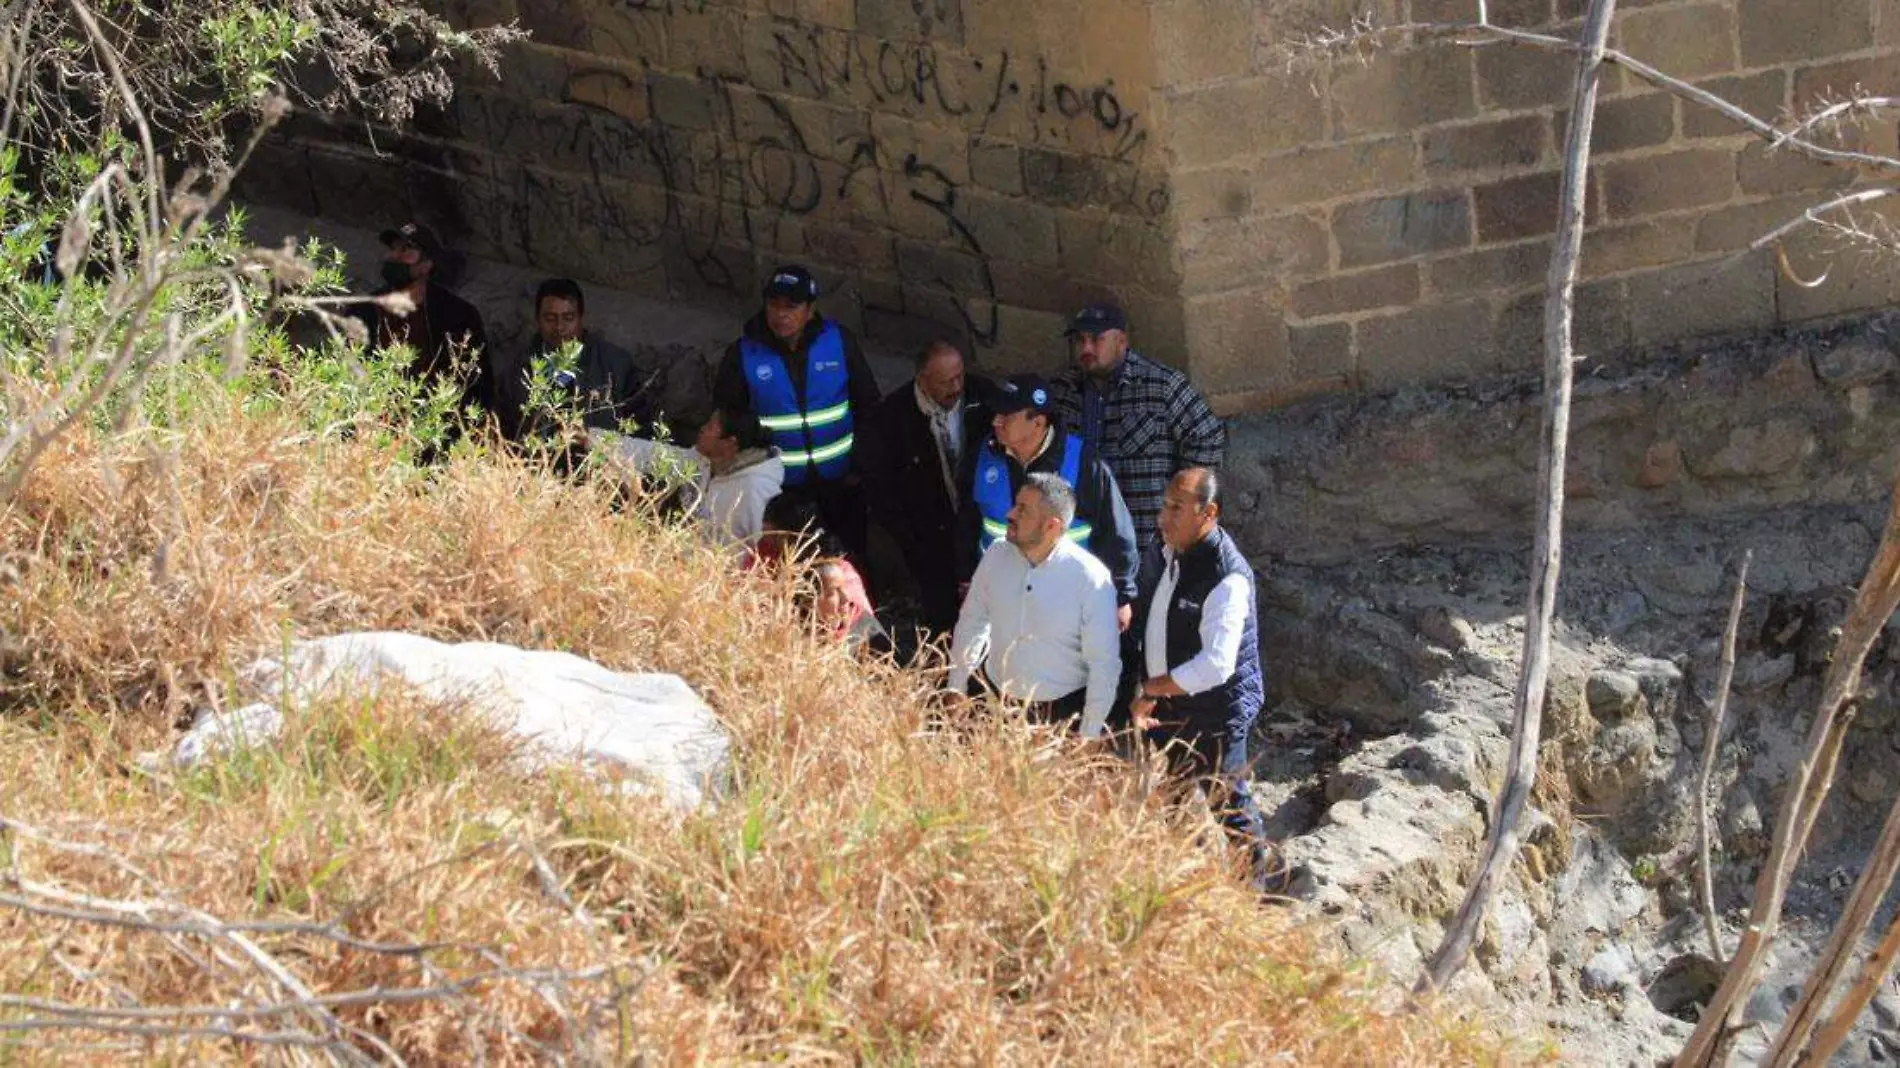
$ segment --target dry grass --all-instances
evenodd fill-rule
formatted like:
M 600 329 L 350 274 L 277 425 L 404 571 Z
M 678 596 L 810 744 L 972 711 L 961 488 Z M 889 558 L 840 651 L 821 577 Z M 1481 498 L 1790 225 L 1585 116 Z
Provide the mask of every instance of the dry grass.
M 0 528 L 0 625 L 23 650 L 0 685 L 0 813 L 96 853 L 0 833 L 0 893 L 28 882 L 109 898 L 165 898 L 227 920 L 328 923 L 356 940 L 457 945 L 407 954 L 373 952 L 306 929 L 266 929 L 256 940 L 315 993 L 422 986 L 486 974 L 454 996 L 338 1006 L 337 1018 L 416 1064 L 590 1060 L 999 1063 L 1468 1064 L 1501 1062 L 1496 1038 L 1440 1015 L 1396 1016 L 1373 977 L 1319 960 L 1310 937 L 1252 901 L 1223 860 L 1198 843 L 1199 818 L 1152 795 L 1127 768 L 1012 725 L 989 723 L 952 735 L 929 730 L 922 677 L 861 663 L 803 630 L 785 599 L 738 576 L 679 532 L 609 508 L 603 492 L 538 476 L 519 464 L 471 454 L 425 477 L 374 436 L 316 441 L 285 414 L 252 414 L 213 389 L 168 439 L 75 436 L 45 460 Z M 741 741 L 736 790 L 719 810 L 678 820 L 578 775 L 517 773 L 503 741 L 399 699 L 302 709 L 285 744 L 174 779 L 134 771 L 134 754 L 158 747 L 191 706 L 222 697 L 233 669 L 293 635 L 385 628 L 575 651 L 617 669 L 675 671 L 704 693 Z M 113 928 L 0 906 L 0 993 L 95 1006 L 240 1005 L 287 997 L 208 935 Z M 0 1063 L 310 1059 L 315 1053 L 208 1038 L 157 1041 L 65 1032 L 8 1033 L 3 1021 L 34 1014 L 0 1000 Z M 524 969 L 614 970 L 537 984 Z

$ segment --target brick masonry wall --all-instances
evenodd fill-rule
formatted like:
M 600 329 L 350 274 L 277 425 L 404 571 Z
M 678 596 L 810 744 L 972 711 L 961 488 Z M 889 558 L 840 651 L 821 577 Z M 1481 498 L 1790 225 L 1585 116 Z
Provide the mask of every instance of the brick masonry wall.
M 1331 65 L 1289 63 L 1304 35 L 1365 17 L 1383 25 L 1471 18 L 1475 0 L 437 0 L 465 26 L 517 21 L 534 36 L 508 52 L 501 81 L 469 71 L 453 107 L 403 134 L 303 115 L 268 145 L 248 175 L 249 194 L 364 226 L 419 214 L 477 253 L 661 296 L 750 293 L 775 260 L 812 262 L 834 295 L 827 310 L 876 334 L 922 319 L 971 338 L 995 366 L 1053 367 L 1065 359 L 1061 317 L 1090 298 L 1116 296 L 1130 309 L 1138 347 L 1188 370 L 1225 412 L 1273 406 L 1299 396 L 1513 372 L 1538 366 L 1541 299 L 1572 66 L 1558 54 L 1403 38 Z M 1871 258 L 1836 260 L 1818 230 L 1787 244 L 1795 274 L 1828 278 L 1815 289 L 1794 284 L 1766 254 L 1739 255 L 1755 237 L 1856 178 L 1767 150 L 1736 126 L 1612 71 L 1601 103 L 1577 323 L 1583 349 L 1604 353 L 1884 306 L 1900 294 L 1900 269 Z M 1636 56 L 1776 119 L 1855 89 L 1900 95 L 1900 5 L 1890 0 L 1623 0 L 1613 40 Z M 1525 28 L 1574 28 L 1582 0 L 1490 0 L 1495 22 Z M 1855 143 L 1893 153 L 1896 129 L 1890 124 L 1852 134 Z
M 1063 318 L 1086 300 L 1119 295 L 1165 354 L 1185 352 L 1167 218 L 1168 185 L 1148 112 L 1152 72 L 1148 6 L 1141 0 L 1101 0 L 1049 7 L 1012 0 L 442 0 L 446 14 L 461 26 L 519 22 L 532 39 L 509 49 L 499 81 L 468 71 L 450 114 L 426 116 L 408 135 L 302 117 L 253 169 L 254 194 L 365 226 L 415 212 L 475 252 L 642 292 L 689 297 L 705 292 L 751 294 L 773 263 L 796 258 L 815 266 L 830 296 L 827 312 L 872 331 L 922 319 L 973 340 L 996 363 L 1048 366 L 1064 358 Z
M 1159 124 L 1168 134 L 1188 339 L 1196 377 L 1232 411 L 1321 390 L 1362 389 L 1539 367 L 1542 303 L 1573 66 L 1559 55 L 1499 44 L 1474 49 L 1436 39 L 1403 40 L 1315 70 L 1287 62 L 1302 36 L 1323 25 L 1346 28 L 1359 13 L 1384 26 L 1472 19 L 1473 0 L 1326 0 L 1256 4 L 1179 0 L 1158 48 Z M 1576 323 L 1581 349 L 1597 354 L 1886 306 L 1900 294 L 1900 269 L 1869 256 L 1833 257 L 1834 242 L 1816 230 L 1786 244 L 1794 274 L 1828 281 L 1807 289 L 1777 270 L 1770 253 L 1741 254 L 1754 239 L 1853 181 L 1855 175 L 1769 151 L 1735 124 L 1612 70 L 1600 102 Z M 1656 67 L 1705 87 L 1774 122 L 1861 89 L 1886 95 L 1900 89 L 1900 6 L 1885 0 L 1622 0 L 1612 43 Z M 1502 26 L 1575 30 L 1582 0 L 1490 0 L 1491 19 Z M 1854 145 L 1894 153 L 1893 124 L 1844 134 Z

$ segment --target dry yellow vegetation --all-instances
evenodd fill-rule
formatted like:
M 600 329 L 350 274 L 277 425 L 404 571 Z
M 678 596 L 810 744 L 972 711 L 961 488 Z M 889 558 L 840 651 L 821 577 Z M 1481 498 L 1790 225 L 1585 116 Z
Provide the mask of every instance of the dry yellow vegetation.
M 0 520 L 0 784 L 0 1063 L 406 1061 L 412 1064 L 791 1062 L 1189 1064 L 1487 1064 L 1509 1060 L 1495 1033 L 1442 1012 L 1403 1014 L 1379 976 L 1326 959 L 1285 910 L 1259 905 L 1202 837 L 1203 817 L 1155 792 L 1118 760 L 1001 720 L 933 730 L 924 675 L 864 662 L 807 632 L 783 592 L 746 579 L 679 529 L 613 506 L 603 488 L 549 477 L 520 460 L 465 449 L 433 471 L 410 466 L 394 436 L 370 424 L 322 433 L 294 398 L 269 403 L 206 378 L 168 428 L 75 431 L 43 460 Z M 684 818 L 583 774 L 521 772 L 502 738 L 398 696 L 296 709 L 283 744 L 176 775 L 141 770 L 136 755 L 162 748 L 190 709 L 230 698 L 232 670 L 288 638 L 378 628 L 574 651 L 617 670 L 677 672 L 704 694 L 738 739 L 735 788 L 719 808 Z

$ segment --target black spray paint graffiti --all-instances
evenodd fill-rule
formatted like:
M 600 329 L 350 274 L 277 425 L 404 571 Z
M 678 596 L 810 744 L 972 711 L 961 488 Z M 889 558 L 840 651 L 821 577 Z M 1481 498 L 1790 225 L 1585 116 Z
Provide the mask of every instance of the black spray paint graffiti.
M 948 235 L 945 258 L 905 272 L 906 281 L 945 295 L 976 342 L 993 346 L 999 337 L 998 294 L 990 256 L 967 219 L 970 206 L 952 175 L 915 152 L 860 133 L 814 141 L 774 90 L 906 115 L 936 114 L 969 131 L 1036 135 L 1048 121 L 1087 126 L 1111 152 L 1092 157 L 1043 150 L 1043 181 L 1051 198 L 1153 217 L 1167 210 L 1167 189 L 1145 181 L 1135 163 L 1148 141 L 1138 113 L 1123 106 L 1110 81 L 1087 88 L 1052 79 L 1044 59 L 1022 69 L 1008 54 L 967 62 L 986 79 L 954 82 L 979 86 L 983 97 L 974 103 L 957 98 L 933 48 L 809 30 L 776 33 L 778 84 L 753 87 L 705 75 L 669 86 L 697 103 L 700 122 L 674 125 L 647 118 L 653 83 L 609 67 L 571 72 L 563 106 L 489 93 L 465 94 L 464 137 L 527 164 L 509 189 L 495 189 L 481 209 L 515 233 L 532 258 L 571 256 L 580 248 L 612 264 L 614 252 L 664 245 L 685 261 L 704 285 L 734 292 L 745 288 L 756 253 L 777 248 L 782 221 L 826 213 L 820 228 L 843 228 L 860 239 L 890 241 L 890 221 L 858 214 L 861 203 L 896 212 L 899 203 L 919 204 L 941 218 Z M 634 0 L 648 10 L 682 11 L 703 0 Z M 954 279 L 931 271 L 941 261 Z
M 1013 118 L 1021 120 L 1033 143 L 1048 139 L 1060 141 L 1060 128 L 1049 124 L 1055 119 L 1088 122 L 1109 138 L 1110 157 L 1123 162 L 1139 159 L 1149 141 L 1139 113 L 1124 106 L 1110 78 L 1098 85 L 1084 86 L 1052 79 L 1047 57 L 1036 57 L 1033 69 L 1006 51 L 983 57 L 966 57 L 967 70 L 945 78 L 946 55 L 929 43 L 877 40 L 818 27 L 778 30 L 773 34 L 778 84 L 758 88 L 799 92 L 823 100 L 843 99 L 872 106 L 901 100 L 948 118 L 976 117 L 975 133 L 984 134 Z M 970 101 L 957 98 L 950 84 L 983 84 L 987 99 Z

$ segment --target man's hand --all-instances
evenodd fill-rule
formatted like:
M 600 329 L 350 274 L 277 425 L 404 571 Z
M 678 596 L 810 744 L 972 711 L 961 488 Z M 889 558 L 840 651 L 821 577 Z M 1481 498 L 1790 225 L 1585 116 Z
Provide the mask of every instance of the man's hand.
M 1155 698 L 1138 693 L 1130 703 L 1131 724 L 1136 730 L 1145 732 L 1159 727 L 1159 722 L 1154 714 L 1158 703 Z
M 1128 630 L 1132 622 L 1132 604 L 1123 604 L 1118 607 L 1117 612 L 1118 631 L 1124 633 Z

